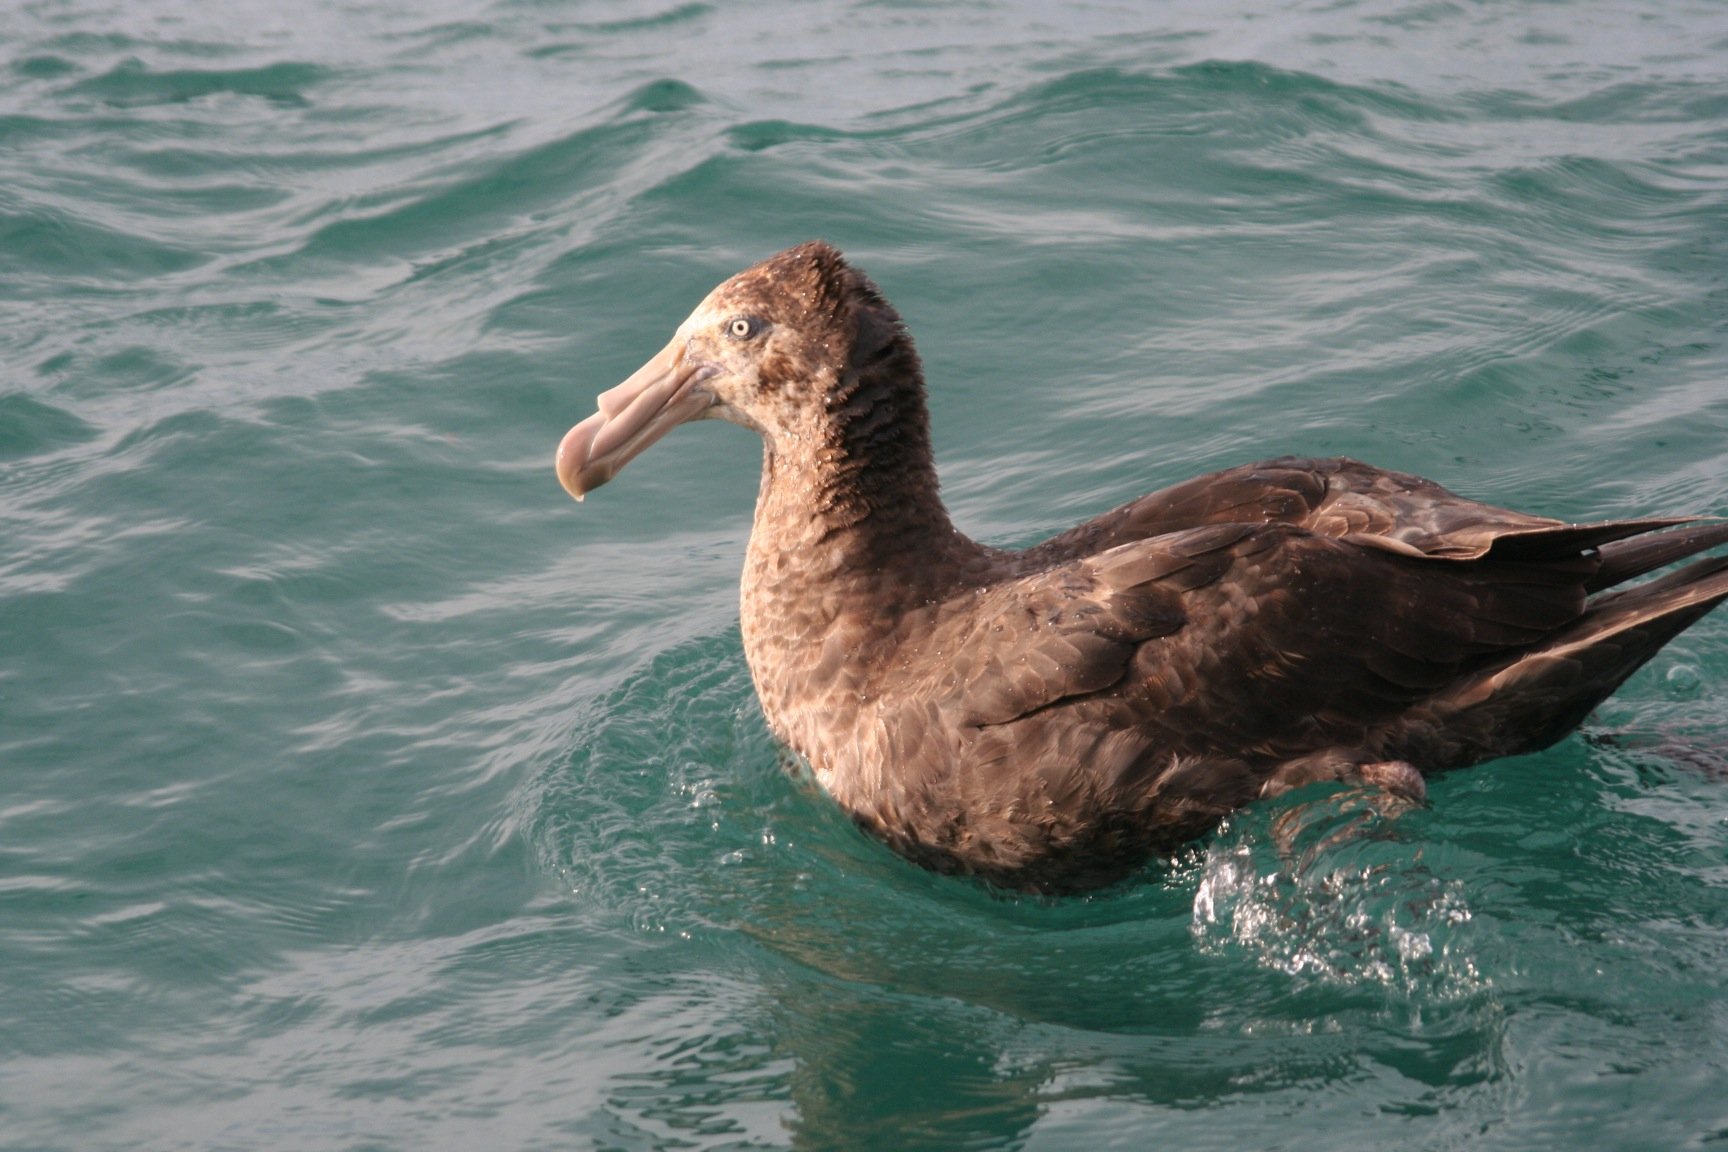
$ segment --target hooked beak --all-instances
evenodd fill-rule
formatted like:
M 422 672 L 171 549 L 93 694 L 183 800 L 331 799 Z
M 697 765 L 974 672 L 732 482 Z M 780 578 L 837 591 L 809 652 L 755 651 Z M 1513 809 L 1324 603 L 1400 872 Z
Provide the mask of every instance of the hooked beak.
M 574 426 L 563 438 L 556 453 L 556 471 L 561 484 L 576 500 L 610 480 L 624 465 L 679 424 L 701 417 L 716 402 L 711 393 L 697 386 L 715 372 L 712 367 L 690 363 L 683 353 L 682 341 L 674 340 L 622 383 L 600 395 L 597 402 L 598 412 Z

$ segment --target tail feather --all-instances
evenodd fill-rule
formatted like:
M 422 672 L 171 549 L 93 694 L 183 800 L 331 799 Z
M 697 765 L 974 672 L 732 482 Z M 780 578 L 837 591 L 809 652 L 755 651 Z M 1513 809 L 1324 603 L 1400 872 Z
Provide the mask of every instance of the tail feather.
M 1482 670 L 1433 703 L 1452 742 L 1441 754 L 1456 766 L 1496 756 L 1535 751 L 1554 743 L 1580 724 L 1593 709 L 1678 634 L 1728 598 L 1728 555 L 1702 559 L 1654 580 L 1594 597 L 1577 620 L 1507 663 Z M 1722 541 L 1716 538 L 1726 525 L 1683 532 L 1647 551 L 1630 550 L 1609 560 L 1627 570 L 1647 571 L 1653 557 L 1667 552 L 1683 556 Z
M 1584 653 L 1612 637 L 1633 634 L 1649 645 L 1649 653 L 1629 668 L 1615 681 L 1615 686 L 1661 646 L 1728 597 L 1728 555 L 1702 559 L 1644 584 L 1609 592 L 1595 598 L 1578 621 L 1535 651 L 1560 655 Z

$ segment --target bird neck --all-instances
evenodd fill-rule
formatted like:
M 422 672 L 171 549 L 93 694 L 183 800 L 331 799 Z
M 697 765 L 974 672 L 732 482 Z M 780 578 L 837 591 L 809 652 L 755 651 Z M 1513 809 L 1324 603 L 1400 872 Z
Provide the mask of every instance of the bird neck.
M 901 371 L 835 388 L 822 424 L 803 433 L 766 437 L 762 479 L 742 583 L 741 622 L 746 653 L 772 726 L 796 748 L 802 744 L 779 714 L 796 704 L 868 691 L 858 678 L 874 646 L 891 643 L 912 614 L 953 594 L 985 551 L 955 529 L 939 495 L 921 379 Z
M 940 496 L 921 371 L 908 345 L 901 356 L 891 355 L 832 387 L 814 425 L 797 434 L 767 437 L 762 478 L 751 542 L 752 556 L 769 568 L 791 575 L 801 573 L 830 587 L 840 572 L 879 574 L 883 579 L 861 581 L 890 604 L 908 591 L 927 595 L 929 583 L 943 581 L 945 563 L 975 546 L 956 531 Z

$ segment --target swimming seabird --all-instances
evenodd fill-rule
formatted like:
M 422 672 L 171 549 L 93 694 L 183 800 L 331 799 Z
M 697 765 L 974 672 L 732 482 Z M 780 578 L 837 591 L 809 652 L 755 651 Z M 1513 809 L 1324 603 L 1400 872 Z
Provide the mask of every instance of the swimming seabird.
M 1239 806 L 1314 781 L 1340 781 L 1420 798 L 1425 775 L 1550 746 L 1681 630 L 1728 597 L 1728 557 L 1705 558 L 1638 585 L 1626 582 L 1728 540 L 1728 525 L 1676 517 L 1573 524 L 1474 503 L 1424 479 L 1344 459 L 1280 458 L 1205 475 L 1138 499 L 1022 552 L 986 547 L 956 530 L 938 494 L 921 364 L 902 320 L 873 284 L 829 245 L 815 241 L 781 252 L 717 286 L 660 351 L 562 439 L 555 462 L 561 484 L 579 500 L 679 423 L 717 417 L 757 430 L 765 443 L 762 477 L 741 583 L 744 652 L 769 726 L 859 825 L 921 865 L 1033 891 L 1075 891 L 1116 881 L 1153 856 L 1194 840 Z

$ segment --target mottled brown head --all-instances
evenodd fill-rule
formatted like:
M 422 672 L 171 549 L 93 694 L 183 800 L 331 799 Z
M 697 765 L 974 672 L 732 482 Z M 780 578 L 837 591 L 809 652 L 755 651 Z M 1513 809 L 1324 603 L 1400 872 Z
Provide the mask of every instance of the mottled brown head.
M 920 365 L 897 314 L 865 276 L 848 266 L 836 248 L 813 241 L 784 251 L 720 284 L 681 325 L 670 343 L 627 381 L 598 398 L 599 412 L 571 429 L 558 448 L 557 471 L 562 484 L 577 498 L 608 480 L 630 460 L 680 422 L 719 417 L 760 431 L 773 449 L 797 446 L 845 471 L 858 449 L 914 441 L 929 451 Z

